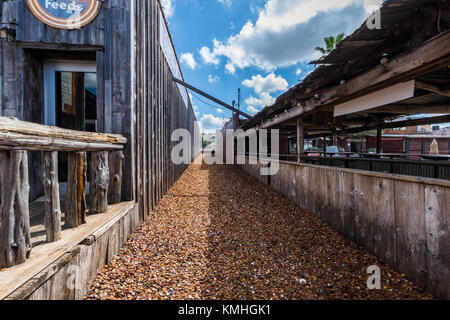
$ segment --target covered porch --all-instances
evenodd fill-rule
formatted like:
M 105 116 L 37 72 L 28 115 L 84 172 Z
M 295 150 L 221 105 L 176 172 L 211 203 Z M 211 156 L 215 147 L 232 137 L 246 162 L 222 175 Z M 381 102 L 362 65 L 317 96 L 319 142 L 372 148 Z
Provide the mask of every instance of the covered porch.
M 123 136 L 70 130 L 21 121 L 15 118 L 0 117 L 1 218 L 0 223 L 0 299 L 81 299 L 96 275 L 120 248 L 123 243 L 141 222 L 135 201 L 122 202 L 122 168 L 124 159 L 122 151 L 127 141 Z M 34 168 L 40 171 L 36 176 L 42 176 L 43 195 L 35 200 L 29 194 L 39 194 L 33 188 L 29 178 Z M 64 154 L 67 158 L 67 172 L 59 172 L 59 154 Z M 29 152 L 42 153 L 41 157 L 28 158 Z M 68 182 L 60 183 L 59 174 L 65 174 Z M 39 164 L 34 163 L 36 158 L 44 159 Z

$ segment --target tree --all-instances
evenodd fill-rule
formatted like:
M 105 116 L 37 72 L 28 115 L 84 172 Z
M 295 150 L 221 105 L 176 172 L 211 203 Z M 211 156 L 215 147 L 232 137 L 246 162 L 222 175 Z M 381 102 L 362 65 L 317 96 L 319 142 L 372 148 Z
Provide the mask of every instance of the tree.
M 342 33 L 335 37 L 333 36 L 327 37 L 324 39 L 326 46 L 326 48 L 320 47 L 316 47 L 315 50 L 321 52 L 322 54 L 321 60 L 322 59 L 324 58 L 333 51 L 343 40 L 346 34 Z
M 202 139 L 202 148 L 205 149 L 209 144 L 210 143 L 207 138 L 203 133 L 201 137 Z

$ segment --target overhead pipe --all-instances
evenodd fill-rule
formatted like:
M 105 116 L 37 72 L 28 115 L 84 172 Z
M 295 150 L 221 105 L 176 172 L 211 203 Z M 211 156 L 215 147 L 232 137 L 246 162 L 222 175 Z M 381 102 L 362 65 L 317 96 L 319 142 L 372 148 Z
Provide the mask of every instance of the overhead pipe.
M 181 80 L 174 77 L 173 76 L 173 81 L 195 92 L 212 101 L 244 117 L 248 119 L 252 119 L 252 116 L 249 115 L 235 108 L 216 98 L 190 85 Z

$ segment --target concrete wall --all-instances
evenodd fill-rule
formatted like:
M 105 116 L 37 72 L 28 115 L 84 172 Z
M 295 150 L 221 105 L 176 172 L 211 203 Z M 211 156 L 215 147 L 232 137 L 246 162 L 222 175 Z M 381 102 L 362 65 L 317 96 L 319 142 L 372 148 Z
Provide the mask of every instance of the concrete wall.
M 277 175 L 270 177 L 270 186 L 303 208 L 314 214 L 346 237 L 354 241 L 397 270 L 406 274 L 409 278 L 438 297 L 450 300 L 450 211 L 448 206 L 450 199 L 450 181 L 387 174 L 348 169 L 283 162 L 279 162 L 280 169 Z M 249 174 L 262 181 L 258 168 L 262 165 L 250 165 L 247 158 L 247 164 L 240 166 Z

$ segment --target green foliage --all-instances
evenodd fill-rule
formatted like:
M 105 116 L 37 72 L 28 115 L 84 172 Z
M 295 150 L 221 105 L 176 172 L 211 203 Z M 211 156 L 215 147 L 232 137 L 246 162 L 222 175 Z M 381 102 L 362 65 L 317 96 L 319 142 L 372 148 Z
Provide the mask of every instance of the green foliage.
M 335 49 L 343 40 L 346 34 L 342 33 L 334 37 L 335 36 L 326 37 L 324 40 L 325 44 L 325 48 L 321 47 L 316 47 L 315 50 L 320 52 L 322 55 L 321 59 L 323 59 Z
M 209 144 L 209 142 L 205 135 L 202 135 L 202 148 L 206 148 Z

